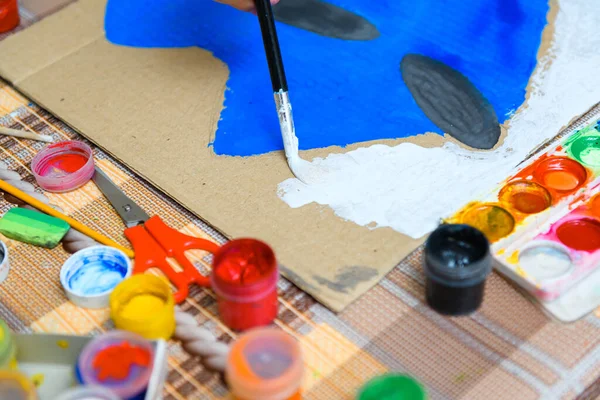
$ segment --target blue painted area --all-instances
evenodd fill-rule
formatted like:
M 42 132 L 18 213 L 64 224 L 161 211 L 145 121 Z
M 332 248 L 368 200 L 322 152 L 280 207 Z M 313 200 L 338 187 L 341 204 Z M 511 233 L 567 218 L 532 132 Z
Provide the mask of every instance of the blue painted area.
M 324 37 L 282 24 L 278 26 L 301 149 L 307 149 L 386 138 L 403 138 L 428 131 L 441 133 L 417 107 L 399 73 L 399 62 L 405 53 L 420 53 L 440 60 L 465 74 L 492 103 L 501 122 L 524 101 L 526 86 L 534 68 L 548 9 L 548 0 L 376 0 L 332 0 L 331 2 L 363 16 L 376 25 L 382 34 L 379 39 L 367 42 L 344 41 Z M 214 143 L 214 151 L 219 154 L 248 156 L 283 149 L 257 17 L 208 0 L 109 0 L 105 24 L 108 39 L 117 44 L 141 47 L 182 47 L 197 46 L 211 51 L 229 66 L 230 74 L 225 104 Z
M 128 263 L 120 254 L 99 252 L 95 252 L 91 254 L 83 254 L 71 267 L 66 275 L 66 283 L 71 291 L 80 296 L 92 296 L 107 293 L 111 291 L 127 276 L 128 270 Z

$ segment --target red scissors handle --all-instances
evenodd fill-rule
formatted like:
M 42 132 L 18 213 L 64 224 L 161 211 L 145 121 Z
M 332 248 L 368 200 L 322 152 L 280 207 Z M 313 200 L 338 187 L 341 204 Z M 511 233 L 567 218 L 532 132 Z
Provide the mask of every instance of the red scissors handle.
M 144 226 L 138 226 L 125 230 L 125 235 L 131 243 L 136 254 L 134 269 L 134 273 L 142 273 L 151 268 L 156 267 L 162 271 L 176 287 L 177 291 L 174 295 L 176 303 L 181 303 L 187 298 L 189 291 L 188 286 L 193 283 L 206 287 L 210 286 L 210 279 L 202 275 L 198 271 L 185 255 L 185 251 L 195 249 L 204 250 L 213 253 L 220 247 L 216 244 L 204 239 L 192 237 L 181 233 L 167 226 L 157 215 L 148 220 Z M 166 257 L 172 257 L 178 262 L 183 271 L 177 272 L 168 262 Z

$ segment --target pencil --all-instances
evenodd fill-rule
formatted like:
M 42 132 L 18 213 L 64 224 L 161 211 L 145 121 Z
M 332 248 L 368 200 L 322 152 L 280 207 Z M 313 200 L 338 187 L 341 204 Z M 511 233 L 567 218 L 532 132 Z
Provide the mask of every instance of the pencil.
M 133 251 L 120 245 L 111 239 L 95 231 L 72 218 L 56 210 L 50 206 L 43 203 L 31 196 L 25 193 L 4 181 L 0 179 L 0 190 L 10 194 L 40 211 L 52 216 L 60 219 L 66 222 L 74 229 L 80 232 L 102 244 L 107 246 L 116 248 L 124 252 L 129 257 L 133 259 L 135 255 Z
M 53 142 L 53 138 L 48 135 L 42 135 L 32 132 L 24 130 L 18 130 L 0 126 L 0 134 L 9 136 L 22 138 L 50 143 Z

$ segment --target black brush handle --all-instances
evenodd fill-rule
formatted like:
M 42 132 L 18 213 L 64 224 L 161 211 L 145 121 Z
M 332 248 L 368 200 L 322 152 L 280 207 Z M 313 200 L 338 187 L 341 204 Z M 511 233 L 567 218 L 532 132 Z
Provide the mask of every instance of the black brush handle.
M 270 0 L 255 0 L 255 4 L 262 34 L 266 56 L 270 72 L 273 89 L 274 92 L 282 91 L 287 92 L 288 88 L 278 39 L 273 12 Z

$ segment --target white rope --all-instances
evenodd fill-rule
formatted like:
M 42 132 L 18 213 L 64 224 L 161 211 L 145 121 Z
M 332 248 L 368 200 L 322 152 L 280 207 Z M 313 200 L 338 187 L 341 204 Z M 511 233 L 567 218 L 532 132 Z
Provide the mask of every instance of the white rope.
M 182 348 L 191 355 L 199 357 L 204 366 L 213 371 L 224 373 L 229 352 L 229 346 L 226 344 L 217 340 L 215 336 L 209 331 L 200 327 L 198 323 L 193 316 L 187 313 L 177 310 L 175 315 L 176 323 L 176 329 L 174 335 L 174 339 L 178 340 L 182 343 Z

